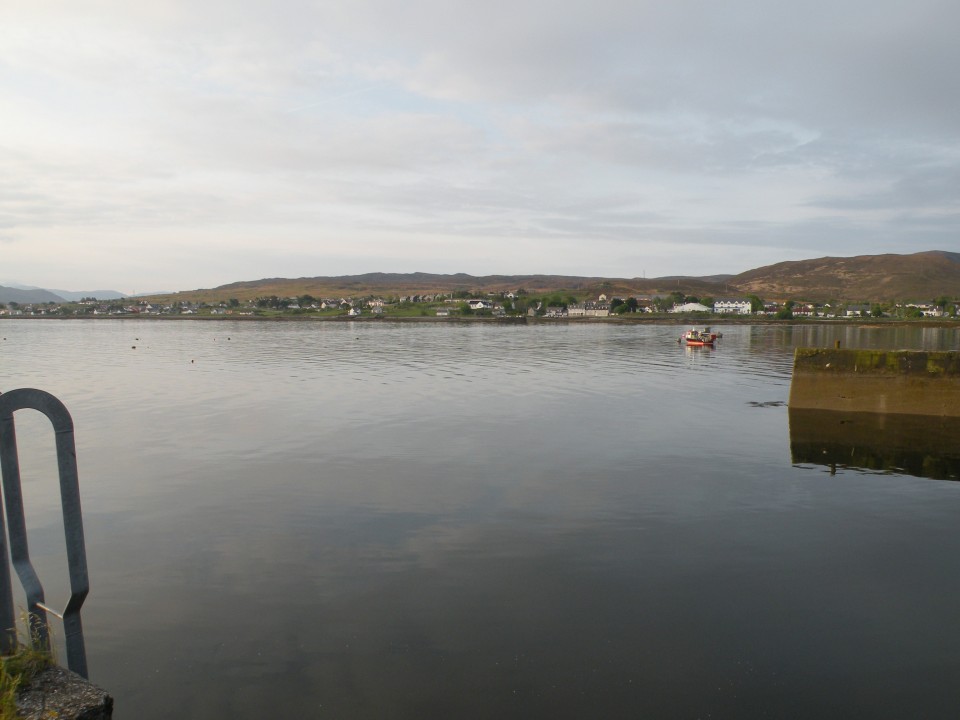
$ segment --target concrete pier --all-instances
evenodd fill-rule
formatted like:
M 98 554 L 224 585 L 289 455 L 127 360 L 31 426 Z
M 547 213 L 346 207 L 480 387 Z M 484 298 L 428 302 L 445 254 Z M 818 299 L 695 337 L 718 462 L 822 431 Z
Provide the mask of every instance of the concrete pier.
M 798 348 L 795 353 L 789 404 L 791 409 L 827 410 L 853 412 L 904 414 L 923 416 L 960 417 L 960 353 L 949 351 L 895 351 Z
M 107 693 L 78 675 L 58 666 L 54 665 L 42 671 L 20 692 L 16 701 L 19 716 L 25 720 L 46 720 L 53 718 L 60 720 L 112 720 L 113 698 Z

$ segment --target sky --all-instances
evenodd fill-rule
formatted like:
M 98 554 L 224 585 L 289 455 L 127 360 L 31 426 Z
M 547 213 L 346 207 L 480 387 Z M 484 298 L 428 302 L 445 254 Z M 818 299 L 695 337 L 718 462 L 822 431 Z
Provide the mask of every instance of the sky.
M 191 289 L 262 278 L 415 271 L 482 275 L 539 273 L 623 277 L 736 273 L 775 262 L 825 256 L 960 250 L 960 4 L 953 0 L 793 0 L 589 0 L 407 0 L 258 0 L 4 0 L 0 5 L 0 279 L 65 290 L 114 289 L 125 293 Z

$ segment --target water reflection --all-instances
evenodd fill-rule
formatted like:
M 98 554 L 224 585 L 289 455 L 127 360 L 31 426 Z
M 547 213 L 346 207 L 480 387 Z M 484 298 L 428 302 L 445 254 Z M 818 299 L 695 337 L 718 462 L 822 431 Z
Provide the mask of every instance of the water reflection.
M 406 718 L 723 717 L 951 717 L 956 714 L 957 626 L 960 485 L 851 473 L 841 482 L 811 482 L 811 471 L 789 465 L 785 438 L 794 345 L 833 346 L 835 329 L 752 324 L 716 327 L 725 337 L 714 351 L 688 353 L 675 342 L 684 326 L 427 324 L 92 321 L 48 322 L 8 320 L 0 344 L 0 389 L 41 386 L 64 400 L 75 417 L 93 596 L 83 610 L 92 677 L 117 698 L 118 718 L 206 720 L 282 717 Z M 18 427 L 32 554 L 53 598 L 66 593 L 62 528 L 49 429 L 25 415 Z M 929 350 L 928 342 L 956 342 L 957 331 L 903 338 L 872 331 L 839 339 Z
M 938 479 L 960 480 L 960 418 L 870 413 L 854 413 L 790 408 L 789 416 L 791 456 L 793 464 L 815 464 L 829 467 L 832 474 L 839 468 L 850 468 Z

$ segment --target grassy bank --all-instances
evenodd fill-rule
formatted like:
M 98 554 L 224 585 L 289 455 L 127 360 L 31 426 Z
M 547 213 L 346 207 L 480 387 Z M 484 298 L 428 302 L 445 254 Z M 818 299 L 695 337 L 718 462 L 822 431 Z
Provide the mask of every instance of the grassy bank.
M 19 692 L 28 685 L 38 674 L 51 665 L 52 660 L 51 653 L 34 649 L 21 645 L 13 655 L 0 658 L 0 720 L 15 720 L 20 717 L 17 706 L 17 699 Z

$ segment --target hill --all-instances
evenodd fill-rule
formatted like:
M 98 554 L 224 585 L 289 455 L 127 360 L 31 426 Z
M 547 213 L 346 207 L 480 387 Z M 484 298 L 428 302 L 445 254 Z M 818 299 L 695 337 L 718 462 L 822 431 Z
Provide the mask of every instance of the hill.
M 64 302 L 65 298 L 43 289 L 23 289 L 4 286 L 0 285 L 0 303 L 7 303 L 14 302 L 24 304 L 54 302 L 59 303 Z
M 522 288 L 534 295 L 558 293 L 580 297 L 595 297 L 601 293 L 622 297 L 661 294 L 679 291 L 687 295 L 721 297 L 755 294 L 767 300 L 845 301 L 850 302 L 930 300 L 940 296 L 960 298 L 960 253 L 929 251 L 906 255 L 887 254 L 850 257 L 826 257 L 810 260 L 790 261 L 753 269 L 735 276 L 717 275 L 704 277 L 616 278 L 552 275 L 488 275 L 412 273 L 369 273 L 360 275 L 304 277 L 295 279 L 275 278 L 238 282 L 217 287 L 152 297 L 159 302 L 170 299 L 216 302 L 232 298 L 244 300 L 273 295 L 280 297 L 311 295 L 315 297 L 349 297 L 369 295 L 396 296 L 463 291 L 474 293 L 513 291 Z
M 928 300 L 941 296 L 960 297 L 960 254 L 940 251 L 929 251 L 906 255 L 891 254 L 849 257 L 826 257 L 809 260 L 784 262 L 748 271 L 730 278 L 729 284 L 744 293 L 752 293 L 765 298 L 788 299 L 862 301 Z
M 127 296 L 115 290 L 98 290 L 68 291 L 52 288 L 48 290 L 58 295 L 69 301 L 78 301 L 84 298 L 95 298 L 99 300 L 104 300 L 121 299 Z
M 154 296 L 157 301 L 174 299 L 211 302 L 231 298 L 243 300 L 272 295 L 287 297 L 309 294 L 315 297 L 344 297 L 368 295 L 396 296 L 464 291 L 479 294 L 514 291 L 522 288 L 532 295 L 559 293 L 584 297 L 604 294 L 623 297 L 671 292 L 675 290 L 701 295 L 722 293 L 726 288 L 712 278 L 678 277 L 648 279 L 550 275 L 500 275 L 476 276 L 465 274 L 436 274 L 417 272 L 413 273 L 374 273 L 346 276 L 327 276 L 294 279 L 276 278 L 232 283 L 214 288 L 180 292 L 172 295 Z

